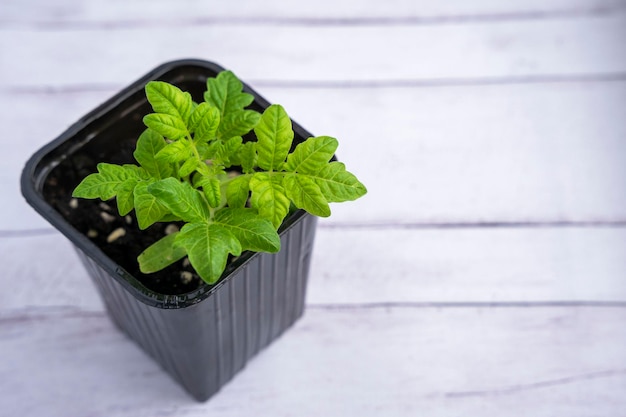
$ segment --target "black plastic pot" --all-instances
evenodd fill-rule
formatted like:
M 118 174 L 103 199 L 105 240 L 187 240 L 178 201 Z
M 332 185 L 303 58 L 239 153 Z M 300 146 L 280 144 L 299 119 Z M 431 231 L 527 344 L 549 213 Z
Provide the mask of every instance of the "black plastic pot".
M 73 242 L 81 259 L 98 289 L 112 321 L 151 356 L 196 399 L 204 402 L 244 367 L 248 360 L 292 325 L 303 313 L 310 259 L 315 234 L 316 218 L 303 211 L 298 211 L 288 217 L 279 231 L 283 248 L 276 254 L 254 253 L 247 252 L 230 264 L 218 283 L 212 286 L 204 284 L 190 292 L 176 295 L 161 294 L 148 288 L 71 224 L 71 217 L 52 205 L 48 197 L 50 191 L 70 193 L 87 171 L 95 172 L 95 163 L 108 161 L 119 146 L 120 141 L 136 138 L 143 131 L 142 116 L 150 112 L 143 88 L 148 81 L 157 79 L 167 81 L 191 92 L 196 100 L 201 100 L 207 77 L 216 75 L 222 68 L 214 63 L 196 60 L 180 60 L 161 65 L 88 114 L 53 141 L 34 154 L 25 166 L 21 180 L 22 193 L 30 205 Z M 253 107 L 260 111 L 270 104 L 246 85 L 245 90 L 255 96 Z M 294 145 L 312 135 L 294 122 Z

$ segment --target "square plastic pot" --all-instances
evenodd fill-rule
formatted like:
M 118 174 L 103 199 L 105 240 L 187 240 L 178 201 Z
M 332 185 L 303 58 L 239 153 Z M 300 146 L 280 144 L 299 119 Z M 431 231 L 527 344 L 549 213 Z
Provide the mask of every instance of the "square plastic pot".
M 21 180 L 22 193 L 30 205 L 72 242 L 102 298 L 112 321 L 154 359 L 197 400 L 204 401 L 216 392 L 238 372 L 258 352 L 279 336 L 303 314 L 309 267 L 315 233 L 316 218 L 303 211 L 297 211 L 288 217 L 279 231 L 282 249 L 276 254 L 246 252 L 229 266 L 219 281 L 211 286 L 204 284 L 189 293 L 174 295 L 163 294 L 150 290 L 74 226 L 47 198 L 49 187 L 71 191 L 81 179 L 78 168 L 95 170 L 95 165 L 84 168 L 84 154 L 103 163 L 123 139 L 130 137 L 137 138 L 143 129 L 142 117 L 151 111 L 144 93 L 144 86 L 150 79 L 167 81 L 191 93 L 198 102 L 205 90 L 207 77 L 214 76 L 224 68 L 210 62 L 195 60 L 180 60 L 161 65 L 138 80 L 81 119 L 58 137 L 33 155 L 24 168 Z M 270 104 L 245 84 L 244 89 L 255 97 L 252 107 L 261 111 Z M 294 146 L 312 135 L 294 122 Z M 49 181 L 52 176 L 63 180 Z

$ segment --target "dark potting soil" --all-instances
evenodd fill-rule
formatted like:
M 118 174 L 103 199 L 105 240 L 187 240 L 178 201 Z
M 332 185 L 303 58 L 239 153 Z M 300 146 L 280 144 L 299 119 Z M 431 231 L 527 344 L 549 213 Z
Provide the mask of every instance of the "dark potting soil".
M 167 295 L 178 295 L 193 291 L 204 284 L 185 258 L 156 273 L 144 274 L 140 272 L 137 257 L 144 249 L 164 236 L 167 228 L 175 230 L 181 227 L 181 223 L 156 223 L 145 230 L 140 230 L 133 212 L 123 217 L 119 215 L 115 200 L 104 202 L 100 200 L 73 199 L 71 195 L 74 188 L 84 177 L 96 171 L 97 160 L 116 164 L 135 163 L 132 153 L 137 140 L 133 138 L 121 142 L 113 155 L 107 155 L 104 160 L 101 155 L 78 154 L 70 156 L 53 169 L 46 179 L 43 190 L 44 198 L 73 226 L 80 232 L 88 236 L 102 251 L 150 290 Z

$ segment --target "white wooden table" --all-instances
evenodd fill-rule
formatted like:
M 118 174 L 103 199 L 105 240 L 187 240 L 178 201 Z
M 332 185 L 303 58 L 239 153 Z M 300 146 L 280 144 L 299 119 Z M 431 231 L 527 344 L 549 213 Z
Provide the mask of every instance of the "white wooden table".
M 4 262 L 0 285 L 0 416 L 95 416 L 118 417 L 169 416 L 626 416 L 626 4 L 623 0 L 427 1 L 418 0 L 281 2 L 277 0 L 216 2 L 151 0 L 4 0 L 0 6 L 0 118 L 3 161 L 0 173 L 0 258 Z M 26 205 L 19 193 L 18 177 L 26 158 L 82 115 L 157 64 L 184 56 L 213 60 L 233 70 L 271 101 L 283 104 L 296 121 L 315 133 L 339 137 L 339 155 L 370 189 L 360 202 L 333 207 L 333 218 L 320 222 L 305 317 L 253 361 L 208 403 L 196 403 L 133 344 L 113 327 L 69 243 Z

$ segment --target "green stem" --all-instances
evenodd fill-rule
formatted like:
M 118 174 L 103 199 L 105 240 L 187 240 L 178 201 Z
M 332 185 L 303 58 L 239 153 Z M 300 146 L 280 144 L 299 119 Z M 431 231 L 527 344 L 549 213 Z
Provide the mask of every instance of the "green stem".
M 187 137 L 191 145 L 192 150 L 197 160 L 201 163 L 203 163 L 203 162 L 200 157 L 199 153 L 193 140 L 189 134 Z

